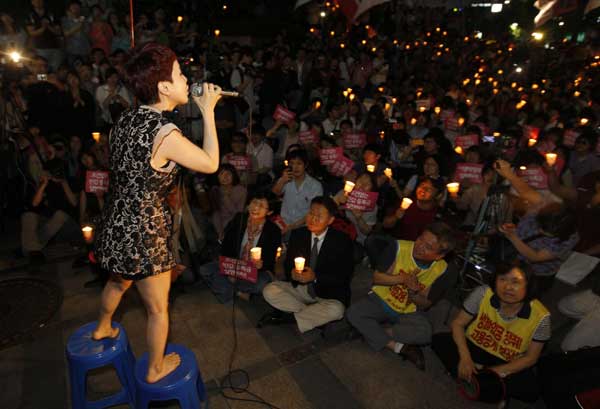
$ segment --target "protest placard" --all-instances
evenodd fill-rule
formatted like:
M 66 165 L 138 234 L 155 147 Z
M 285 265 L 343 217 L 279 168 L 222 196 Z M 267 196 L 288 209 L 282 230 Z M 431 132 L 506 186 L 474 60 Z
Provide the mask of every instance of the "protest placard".
M 528 185 L 536 189 L 548 189 L 548 179 L 542 168 L 530 168 L 522 170 L 520 169 L 517 173 Z
M 109 172 L 105 171 L 86 171 L 85 190 L 86 193 L 107 193 L 109 186 Z
M 330 166 L 329 167 L 329 171 L 332 175 L 340 177 L 345 175 L 352 170 L 354 166 L 354 162 L 350 159 L 343 156 L 340 158 Z
M 317 131 L 313 129 L 303 131 L 299 132 L 298 136 L 300 143 L 304 145 L 311 144 L 315 144 L 315 145 L 319 143 L 319 138 L 317 134 L 318 131 Z
M 355 188 L 348 196 L 346 204 L 346 208 L 351 210 L 368 211 L 373 210 L 377 202 L 378 196 L 378 192 L 370 192 L 362 190 Z
M 322 165 L 327 166 L 331 165 L 340 159 L 343 155 L 343 149 L 340 147 L 334 147 L 332 148 L 324 148 L 320 150 L 320 161 Z
M 465 163 L 458 163 L 456 166 L 455 177 L 456 181 L 463 183 L 465 181 L 473 183 L 482 183 L 482 175 L 481 173 L 483 168 L 483 164 Z
M 295 113 L 291 111 L 280 105 L 277 105 L 273 115 L 273 119 L 278 120 L 284 123 L 288 123 L 295 119 L 296 115 Z
M 251 159 L 249 155 L 228 154 L 225 158 L 227 163 L 228 163 L 235 167 L 237 171 L 246 171 L 252 169 L 252 163 Z
M 257 270 L 253 263 L 243 260 L 220 256 L 219 259 L 219 270 L 220 274 L 255 283 L 257 282 L 257 277 L 258 275 Z
M 456 137 L 454 142 L 455 146 L 459 146 L 465 150 L 472 146 L 477 145 L 479 145 L 479 136 L 476 134 L 469 134 L 465 135 L 461 135 Z
M 366 143 L 366 134 L 363 132 L 354 132 L 348 133 L 343 135 L 343 144 L 345 149 L 362 148 Z

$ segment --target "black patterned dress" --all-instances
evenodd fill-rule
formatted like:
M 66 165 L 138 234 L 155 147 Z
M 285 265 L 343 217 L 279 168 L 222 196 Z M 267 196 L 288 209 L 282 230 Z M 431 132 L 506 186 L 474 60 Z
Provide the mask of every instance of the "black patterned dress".
M 103 228 L 99 235 L 97 251 L 102 268 L 123 278 L 136 280 L 169 271 L 176 265 L 170 250 L 170 245 L 172 234 L 172 221 L 166 198 L 178 172 L 178 165 L 172 162 L 160 171 L 155 170 L 150 163 L 154 142 L 157 135 L 164 137 L 172 130 L 178 129 L 158 111 L 150 107 L 144 106 L 124 112 L 112 130 L 110 141 L 110 179 L 108 200 L 103 213 Z

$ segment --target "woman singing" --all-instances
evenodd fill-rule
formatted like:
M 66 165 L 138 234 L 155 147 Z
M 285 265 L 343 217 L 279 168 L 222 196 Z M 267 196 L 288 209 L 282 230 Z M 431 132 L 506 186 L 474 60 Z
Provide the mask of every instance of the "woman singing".
M 148 313 L 147 340 L 149 351 L 149 366 L 146 380 L 150 383 L 157 382 L 175 369 L 181 361 L 177 354 L 164 355 L 168 331 L 168 296 L 172 270 L 176 264 L 170 251 L 171 221 L 166 198 L 180 165 L 201 173 L 213 173 L 218 169 L 219 151 L 213 110 L 219 98 L 220 87 L 204 83 L 202 96 L 193 98 L 202 113 L 204 124 L 204 140 L 202 149 L 190 142 L 177 127 L 162 115 L 162 111 L 170 111 L 188 101 L 188 86 L 174 52 L 167 47 L 154 43 L 148 43 L 132 54 L 126 67 L 127 79 L 131 89 L 143 105 L 123 113 L 113 128 L 110 139 L 110 194 L 103 216 L 103 228 L 98 241 L 98 251 L 102 267 L 111 273 L 111 278 L 107 283 L 102 294 L 99 323 L 92 337 L 97 340 L 118 335 L 118 329 L 112 328 L 111 319 L 125 291 L 135 282 Z

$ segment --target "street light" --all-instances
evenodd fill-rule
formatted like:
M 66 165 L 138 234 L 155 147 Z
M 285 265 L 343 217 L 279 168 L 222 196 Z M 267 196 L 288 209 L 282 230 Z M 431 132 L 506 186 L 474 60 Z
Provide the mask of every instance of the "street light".
M 22 57 L 21 53 L 15 50 L 14 50 L 9 53 L 9 56 L 14 63 L 19 63 Z

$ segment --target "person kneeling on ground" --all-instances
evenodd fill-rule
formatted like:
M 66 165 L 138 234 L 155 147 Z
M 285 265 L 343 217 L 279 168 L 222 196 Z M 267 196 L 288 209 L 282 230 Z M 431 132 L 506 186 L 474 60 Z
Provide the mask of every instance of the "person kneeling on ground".
M 545 343 L 551 337 L 550 314 L 541 302 L 534 298 L 535 290 L 534 276 L 526 265 L 513 266 L 500 264 L 497 268 L 491 286 L 480 286 L 473 291 L 463 304 L 463 308 L 451 324 L 452 333 L 436 334 L 433 338 L 432 347 L 448 371 L 454 376 L 472 384 L 484 370 L 492 371 L 503 380 L 505 387 L 505 398 L 513 397 L 526 402 L 535 402 L 539 395 L 538 381 L 532 367 L 537 363 Z
M 302 333 L 336 320 L 343 318 L 345 307 L 349 304 L 351 295 L 350 283 L 353 275 L 353 243 L 347 235 L 330 227 L 334 220 L 338 208 L 331 197 L 321 196 L 312 199 L 305 226 L 292 231 L 284 264 L 285 272 L 292 281 L 279 281 L 268 284 L 263 291 L 263 298 L 277 310 L 264 316 L 258 322 L 258 327 L 271 324 L 278 324 L 296 321 L 299 329 Z M 296 271 L 294 259 L 302 256 L 307 263 L 302 271 Z
M 347 318 L 351 325 L 363 335 L 369 345 L 376 350 L 386 348 L 400 355 L 414 363 L 421 370 L 425 368 L 423 353 L 416 345 L 430 343 L 433 328 L 424 312 L 444 296 L 446 290 L 452 286 L 456 279 L 456 274 L 442 258 L 452 250 L 454 241 L 451 228 L 444 223 L 436 222 L 426 227 L 424 231 L 414 242 L 401 240 L 391 243 L 384 252 L 383 259 L 374 272 L 372 289 L 367 296 L 352 306 L 347 313 Z M 391 328 L 383 328 L 384 323 L 392 323 Z

